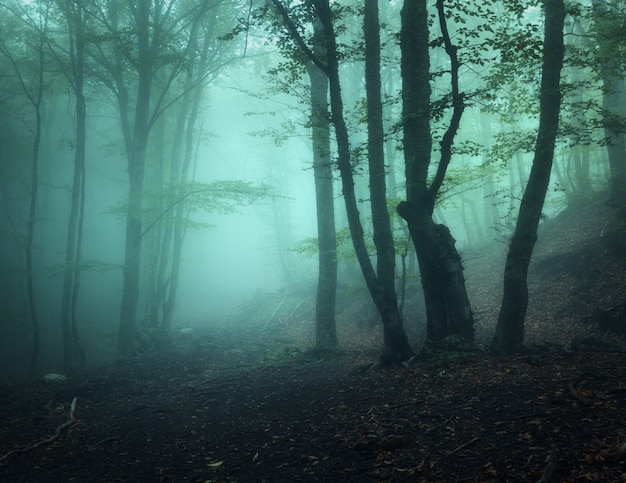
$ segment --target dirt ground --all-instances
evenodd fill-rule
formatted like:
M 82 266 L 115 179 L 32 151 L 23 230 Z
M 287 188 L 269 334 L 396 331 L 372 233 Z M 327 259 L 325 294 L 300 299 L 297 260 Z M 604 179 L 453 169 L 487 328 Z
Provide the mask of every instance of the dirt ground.
M 501 290 L 502 257 L 492 252 L 465 255 L 468 287 L 476 316 L 477 352 L 457 347 L 399 367 L 382 369 L 375 365 L 379 355 L 380 328 L 369 321 L 371 309 L 360 302 L 340 309 L 340 336 L 345 355 L 327 360 L 312 359 L 306 351 L 311 342 L 314 305 L 308 300 L 285 300 L 286 294 L 262 295 L 270 310 L 260 315 L 259 301 L 253 301 L 213 328 L 181 334 L 172 347 L 85 373 L 69 375 L 67 379 L 0 387 L 0 482 L 292 482 L 296 481 L 519 482 L 626 481 L 626 344 L 622 337 L 600 329 L 593 315 L 599 309 L 616 306 L 624 300 L 625 259 L 612 257 L 597 237 L 606 221 L 606 207 L 591 203 L 556 220 L 543 230 L 531 271 L 531 302 L 526 325 L 527 353 L 502 359 L 481 350 L 492 336 Z M 404 310 L 408 320 L 419 320 L 419 299 L 409 299 Z M 424 326 L 407 326 L 413 347 L 419 348 Z
M 309 361 L 305 354 L 286 350 L 282 362 L 260 364 L 259 353 L 241 339 L 237 349 L 228 341 L 206 334 L 197 337 L 195 349 L 184 352 L 172 350 L 57 382 L 30 384 L 3 390 L 0 400 L 0 480 L 9 482 L 114 481 L 178 482 L 279 481 L 478 481 L 516 482 L 539 481 L 544 472 L 552 476 L 542 481 L 626 481 L 626 452 L 619 450 L 626 440 L 626 354 L 601 347 L 581 347 L 573 351 L 544 349 L 513 358 L 499 359 L 480 352 L 464 363 L 417 362 L 404 367 L 382 369 L 370 366 L 378 354 L 353 352 L 329 361 Z

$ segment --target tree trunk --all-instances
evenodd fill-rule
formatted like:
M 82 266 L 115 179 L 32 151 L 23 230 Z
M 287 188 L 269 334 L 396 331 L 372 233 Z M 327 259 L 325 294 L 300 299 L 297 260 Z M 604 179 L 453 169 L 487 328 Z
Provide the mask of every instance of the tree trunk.
M 307 69 L 311 85 L 311 114 L 313 165 L 315 184 L 319 254 L 318 282 L 316 304 L 316 349 L 323 351 L 338 349 L 336 326 L 337 255 L 333 187 L 333 177 L 330 150 L 330 135 L 328 115 L 328 80 L 325 74 L 311 62 L 308 62 Z M 317 38 L 323 34 L 319 22 L 315 22 L 314 26 Z M 316 50 L 323 56 L 323 46 Z
M 37 78 L 35 85 L 35 93 L 30 92 L 21 73 L 11 58 L 10 59 L 14 66 L 21 85 L 33 108 L 35 116 L 34 136 L 32 149 L 31 166 L 30 200 L 25 248 L 27 298 L 32 330 L 32 349 L 29 373 L 31 378 L 36 377 L 38 368 L 41 341 L 40 334 L 40 327 L 36 302 L 33 256 L 34 235 L 35 231 L 38 194 L 39 161 L 42 132 L 42 104 L 44 88 L 45 48 L 45 30 L 47 26 L 47 10 L 37 33 L 39 37 L 38 49 Z
M 355 192 L 354 179 L 352 169 L 349 137 L 343 113 L 343 104 L 339 76 L 339 70 L 336 47 L 336 42 L 329 2 L 325 0 L 319 14 L 326 33 L 327 45 L 326 66 L 329 79 L 332 118 L 334 123 L 338 152 L 338 166 L 341 176 L 343 192 L 350 232 L 357 258 L 367 286 L 371 296 L 382 318 L 383 326 L 387 326 L 381 360 L 386 363 L 406 360 L 411 357 L 413 353 L 403 328 L 395 294 L 391 295 L 388 291 L 381 287 L 367 250 Z
M 84 205 L 86 130 L 86 103 L 84 93 L 84 44 L 82 11 L 80 6 L 68 3 L 64 12 L 69 28 L 70 42 L 71 82 L 75 96 L 76 134 L 76 150 L 74 156 L 74 169 L 71 194 L 70 212 L 67 229 L 64 278 L 61 305 L 61 319 L 63 346 L 63 363 L 65 371 L 83 367 L 85 363 L 85 354 L 80 344 L 75 309 L 79 290 L 80 262 L 80 241 L 82 237 L 82 209 Z
M 356 256 L 368 290 L 381 316 L 385 330 L 385 338 L 381 362 L 388 363 L 404 361 L 411 357 L 413 353 L 403 327 L 395 291 L 390 292 L 380 282 L 369 255 L 362 226 L 355 189 L 355 185 L 348 131 L 344 116 L 343 101 L 340 82 L 337 46 L 332 13 L 329 0 L 314 2 L 314 7 L 324 31 L 326 54 L 322 61 L 313 54 L 304 41 L 284 5 L 278 0 L 272 0 L 281 15 L 294 40 L 311 61 L 327 75 L 329 83 L 331 118 L 334 126 L 337 146 L 337 164 L 340 174 L 348 224 Z
M 35 377 L 37 373 L 40 349 L 40 331 L 35 292 L 33 258 L 33 250 L 34 234 L 36 219 L 36 209 L 38 193 L 38 177 L 39 149 L 41 141 L 41 95 L 39 95 L 39 100 L 35 106 L 36 112 L 35 138 L 33 144 L 33 148 L 31 170 L 31 192 L 26 243 L 26 276 L 28 300 L 28 304 L 32 328 L 33 346 L 29 371 L 31 379 Z
M 142 231 L 142 209 L 145 160 L 149 129 L 150 98 L 152 83 L 152 55 L 149 38 L 149 14 L 150 4 L 149 0 L 139 0 L 136 8 L 138 58 L 137 65 L 138 77 L 137 94 L 132 135 L 131 150 L 128 154 L 128 168 L 129 184 L 125 250 L 123 270 L 123 283 L 118 345 L 119 356 L 124 357 L 135 355 L 136 351 L 135 345 L 137 326 L 136 318 L 140 284 L 140 270 Z
M 437 1 L 440 23 L 444 38 L 445 47 L 451 61 L 451 80 L 453 111 L 450 124 L 440 143 L 441 156 L 436 174 L 430 186 L 427 181 L 428 171 L 431 159 L 432 139 L 430 129 L 430 73 L 428 14 L 426 2 L 413 2 L 406 0 L 401 13 L 402 25 L 400 39 L 402 55 L 403 106 L 404 146 L 407 201 L 398 204 L 397 213 L 406 220 L 417 255 L 421 275 L 427 315 L 427 339 L 440 340 L 450 335 L 458 335 L 473 341 L 473 317 L 466 291 L 461 260 L 455 246 L 455 242 L 446 226 L 435 224 L 432 217 L 436 197 L 445 176 L 451 157 L 451 150 L 464 108 L 463 98 L 458 89 L 458 62 L 456 56 L 456 47 L 452 46 L 446 27 L 442 0 Z
M 364 9 L 365 69 L 366 96 L 367 100 L 368 157 L 370 194 L 374 244 L 376 248 L 377 262 L 376 272 L 382 305 L 382 309 L 387 314 L 382 316 L 384 339 L 384 357 L 393 358 L 397 347 L 401 347 L 403 351 L 407 351 L 402 340 L 404 331 L 395 288 L 395 249 L 387 203 L 384 140 L 383 112 L 381 95 L 380 58 L 380 34 L 378 4 L 378 0 L 365 0 Z
M 495 352 L 508 354 L 523 350 L 524 324 L 528 303 L 528 293 L 527 278 L 529 265 L 537 235 L 537 230 L 550 178 L 559 118 L 561 98 L 560 85 L 560 75 L 563 63 L 564 48 L 563 43 L 563 30 L 565 11 L 563 0 L 545 0 L 545 25 L 542 76 L 540 94 L 540 119 L 533 163 L 527 186 L 522 199 L 515 231 L 512 237 L 505 266 L 503 299 L 491 348 Z

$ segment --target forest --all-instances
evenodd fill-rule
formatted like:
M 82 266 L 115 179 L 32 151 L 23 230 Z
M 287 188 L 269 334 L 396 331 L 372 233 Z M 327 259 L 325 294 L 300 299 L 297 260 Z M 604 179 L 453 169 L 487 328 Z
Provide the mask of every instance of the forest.
M 0 408 L 6 417 L 0 425 L 0 479 L 22 481 L 624 481 L 626 387 L 626 6 L 618 0 L 362 0 L 105 0 L 0 0 Z

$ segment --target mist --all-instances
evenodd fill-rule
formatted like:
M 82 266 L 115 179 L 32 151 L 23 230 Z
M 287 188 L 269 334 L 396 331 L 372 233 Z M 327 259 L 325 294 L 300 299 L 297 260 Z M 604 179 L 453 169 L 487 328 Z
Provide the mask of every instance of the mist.
M 476 1 L 171 1 L 7 0 L 0 2 L 0 414 L 0 481 L 65 481 L 618 481 L 626 458 L 623 422 L 626 339 L 626 9 L 620 0 Z
M 241 306 L 263 297 L 280 305 L 287 294 L 309 307 L 298 322 L 309 326 L 305 343 L 312 346 L 319 273 L 318 220 L 312 135 L 311 83 L 301 47 L 281 22 L 280 9 L 268 14 L 256 5 L 214 3 L 208 11 L 188 12 L 196 23 L 153 46 L 155 54 L 142 51 L 141 35 L 131 36 L 128 48 L 116 43 L 100 13 L 87 21 L 59 11 L 68 24 L 53 23 L 45 31 L 49 45 L 44 48 L 33 39 L 20 50 L 18 41 L 6 42 L 1 54 L 9 76 L 2 100 L 1 184 L 3 197 L 0 280 L 4 301 L 0 363 L 6 380 L 25 379 L 33 346 L 42 350 L 30 371 L 38 375 L 100 365 L 155 349 L 148 340 L 157 333 L 192 328 L 201 330 L 248 322 L 231 319 Z M 456 104 L 448 73 L 455 69 L 466 104 L 451 146 L 451 163 L 433 197 L 432 224 L 447 227 L 461 259 L 506 253 L 533 161 L 539 115 L 541 11 L 533 7 L 524 9 L 510 38 L 529 37 L 525 59 L 493 32 L 506 32 L 505 5 L 486 13 L 462 8 L 454 21 L 449 18 L 450 41 L 463 45 L 459 66 L 436 41 L 430 47 L 430 160 L 425 169 L 429 183 L 436 178 L 445 134 Z M 340 305 L 359 293 L 358 305 L 373 313 L 359 318 L 377 318 L 376 307 L 367 294 L 377 293 L 350 238 L 361 230 L 372 267 L 385 257 L 373 236 L 379 227 L 369 170 L 365 58 L 359 48 L 346 48 L 362 41 L 360 18 L 337 33 L 342 59 L 338 70 L 351 158 L 347 162 L 353 179 L 345 185 L 340 134 L 330 123 L 328 186 L 332 187 L 333 211 Z M 383 148 L 389 230 L 395 240 L 395 297 L 412 306 L 411 313 L 400 314 L 414 330 L 412 344 L 419 345 L 427 330 L 419 261 L 406 222 L 395 210 L 410 193 L 405 158 L 401 62 L 407 54 L 399 49 L 400 3 L 381 4 L 382 86 Z M 582 104 L 601 102 L 601 82 L 596 79 L 564 95 L 562 133 L 556 142 L 553 173 L 542 208 L 541 224 L 567 209 L 575 199 L 606 190 L 611 173 L 600 121 L 587 131 Z M 7 31 L 21 35 L 38 30 L 40 10 L 17 4 L 2 12 Z M 591 61 L 578 66 L 571 58 L 563 76 L 574 83 L 597 68 Z M 354 228 L 344 194 L 351 182 L 354 186 L 355 207 L 361 228 Z M 160 18 L 169 31 L 186 15 L 182 8 Z M 100 40 L 78 51 L 83 28 Z M 482 48 L 470 43 L 466 23 L 475 26 Z M 120 21 L 132 32 L 134 19 L 122 8 Z M 430 38 L 446 42 L 441 26 L 432 25 Z M 323 117 L 336 123 L 338 114 L 327 105 Z M 26 21 L 21 27 L 10 22 L 19 13 Z M 72 336 L 85 346 L 72 349 Z M 242 31 L 239 21 L 251 17 Z M 35 52 L 41 52 L 39 72 Z M 81 124 L 81 101 L 86 115 Z

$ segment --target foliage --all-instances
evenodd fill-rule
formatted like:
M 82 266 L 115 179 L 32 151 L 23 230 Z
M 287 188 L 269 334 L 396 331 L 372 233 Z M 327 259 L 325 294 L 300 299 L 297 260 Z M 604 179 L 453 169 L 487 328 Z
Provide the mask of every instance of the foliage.
M 57 264 L 47 267 L 46 271 L 49 276 L 53 277 L 61 275 L 68 271 L 78 270 L 79 271 L 85 272 L 104 273 L 109 271 L 121 269 L 123 265 L 99 261 L 97 260 L 81 260 L 79 265 L 75 266 L 62 264 Z
M 336 234 L 337 248 L 337 257 L 338 261 L 348 261 L 352 262 L 356 261 L 356 256 L 352 242 L 349 229 L 347 226 L 337 230 Z M 401 218 L 396 211 L 396 207 L 402 198 L 387 198 L 387 207 L 390 217 L 395 221 L 394 226 L 396 229 L 394 233 L 394 238 L 396 247 L 407 247 L 408 241 L 406 232 L 398 227 L 403 226 L 401 223 Z M 291 249 L 293 251 L 307 257 L 316 257 L 319 251 L 318 237 L 308 237 L 303 239 Z M 369 253 L 373 256 L 376 251 L 373 241 L 373 235 L 368 229 L 365 237 Z M 370 223 L 370 218 L 364 218 L 365 223 Z M 368 200 L 361 200 L 362 203 Z M 408 250 L 411 249 L 409 245 Z
M 337 251 L 337 261 L 348 261 L 352 262 L 356 261 L 356 255 L 352 244 L 350 232 L 348 227 L 344 227 L 336 231 Z M 297 253 L 310 257 L 316 256 L 319 251 L 318 237 L 307 237 L 299 242 L 292 250 Z M 371 241 L 371 237 L 367 237 L 368 243 L 368 252 L 375 253 L 375 248 L 373 242 Z
M 210 183 L 190 182 L 174 187 L 170 187 L 157 193 L 146 194 L 146 198 L 163 199 L 168 199 L 172 200 L 169 205 L 159 212 L 155 212 L 155 208 L 144 208 L 144 219 L 148 224 L 144 230 L 144 234 L 167 213 L 179 204 L 184 203 L 188 212 L 201 212 L 223 214 L 240 213 L 239 209 L 256 203 L 263 199 L 275 196 L 273 189 L 266 185 L 238 180 L 222 180 Z M 105 212 L 122 220 L 126 212 L 127 202 L 118 205 Z M 190 220 L 183 220 L 186 226 L 198 228 L 211 228 L 209 224 L 199 224 Z

